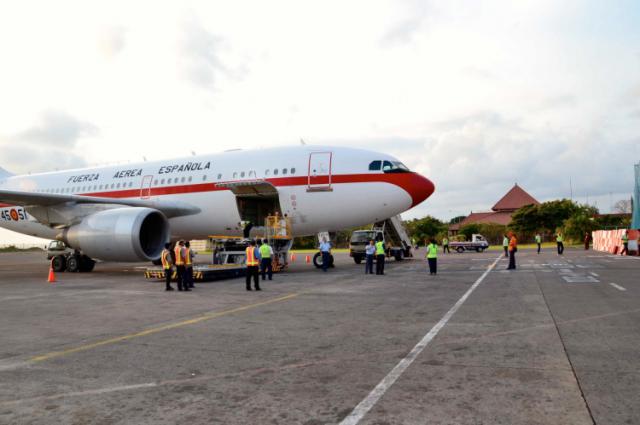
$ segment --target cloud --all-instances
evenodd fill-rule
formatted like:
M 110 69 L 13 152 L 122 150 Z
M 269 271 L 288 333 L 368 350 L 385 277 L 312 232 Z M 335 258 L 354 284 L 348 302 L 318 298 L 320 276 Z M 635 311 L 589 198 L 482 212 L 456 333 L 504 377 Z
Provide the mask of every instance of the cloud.
M 209 89 L 217 89 L 219 79 L 223 77 L 232 78 L 240 78 L 247 72 L 243 67 L 233 69 L 223 61 L 222 54 L 227 48 L 226 39 L 208 31 L 196 18 L 192 17 L 182 25 L 182 38 L 179 45 L 181 63 L 183 72 L 189 81 L 198 87 Z
M 73 147 L 77 141 L 81 138 L 94 136 L 98 134 L 98 128 L 89 122 L 82 121 L 64 112 L 52 110 L 49 110 L 41 114 L 39 123 L 25 130 L 20 132 L 12 138 L 19 142 L 26 142 L 34 144 L 44 144 L 48 145 L 52 144 L 58 147 Z
M 46 171 L 69 168 L 77 168 L 87 166 L 87 162 L 83 157 L 79 142 L 84 139 L 95 137 L 99 134 L 98 127 L 88 122 L 80 120 L 65 112 L 50 110 L 41 114 L 39 122 L 31 127 L 10 136 L 0 136 L 0 157 L 1 165 L 6 167 L 15 173 L 22 173 Z
M 127 29 L 121 26 L 111 26 L 109 27 L 104 27 L 101 31 L 98 37 L 98 49 L 106 58 L 111 59 L 117 56 L 126 46 L 126 38 Z
M 560 130 L 532 125 L 525 120 L 512 117 L 493 111 L 483 111 L 435 124 L 431 127 L 432 135 L 422 152 L 417 151 L 413 159 L 414 168 L 434 181 L 437 189 L 432 199 L 412 212 L 412 216 L 430 213 L 443 218 L 448 218 L 471 211 L 487 210 L 516 182 L 541 201 L 570 195 L 569 179 L 573 182 L 573 195 L 582 199 L 587 195 L 592 197 L 615 193 L 631 192 L 632 186 L 632 164 L 640 155 L 640 137 L 620 139 L 598 129 L 604 125 L 596 121 L 591 127 L 572 130 Z

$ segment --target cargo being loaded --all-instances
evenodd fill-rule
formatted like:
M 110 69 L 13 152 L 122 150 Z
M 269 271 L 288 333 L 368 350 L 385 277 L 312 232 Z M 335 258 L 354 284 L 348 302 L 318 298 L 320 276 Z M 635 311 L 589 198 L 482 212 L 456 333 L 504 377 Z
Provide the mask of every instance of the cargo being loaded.
M 246 272 L 246 249 L 253 239 L 241 237 L 210 235 L 209 240 L 209 246 L 212 252 L 210 262 L 204 263 L 199 261 L 193 265 L 193 276 L 195 281 L 201 282 L 221 280 L 245 276 Z M 257 228 L 264 234 L 259 238 L 271 246 L 273 250 L 272 268 L 274 272 L 280 272 L 288 266 L 287 257 L 292 244 L 290 219 L 286 217 L 277 215 L 266 217 L 264 227 Z M 163 267 L 151 267 L 146 269 L 144 276 L 148 279 L 164 280 L 165 276 Z M 176 272 L 174 267 L 172 280 L 176 280 Z

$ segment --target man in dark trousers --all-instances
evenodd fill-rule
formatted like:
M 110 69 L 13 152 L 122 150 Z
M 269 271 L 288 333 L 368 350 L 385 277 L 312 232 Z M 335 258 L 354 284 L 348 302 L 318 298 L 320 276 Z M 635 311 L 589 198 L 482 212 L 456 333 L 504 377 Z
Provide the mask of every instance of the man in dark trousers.
M 165 275 L 166 291 L 172 291 L 175 289 L 171 285 L 171 280 L 173 272 L 172 267 L 171 244 L 165 242 L 164 249 L 161 254 L 161 259 L 164 275 Z
M 261 244 L 258 240 L 258 248 L 260 255 L 260 260 L 262 278 L 263 282 L 268 275 L 268 280 L 272 280 L 273 272 L 272 262 L 273 260 L 273 251 L 270 245 L 268 244 L 266 238 Z
M 366 260 L 365 267 L 365 274 L 373 274 L 373 265 L 375 253 L 376 252 L 375 241 L 372 239 L 365 249 Z
M 253 278 L 254 283 L 254 287 L 257 292 L 261 290 L 259 283 L 259 263 L 257 253 L 256 242 L 252 240 L 249 247 L 246 248 L 246 263 L 247 267 L 246 276 L 246 290 L 251 292 L 251 279 Z
M 628 255 L 628 239 L 629 239 L 627 230 L 625 230 L 625 231 L 621 238 L 623 244 L 623 248 L 620 254 L 621 255 Z
M 185 258 L 184 241 L 181 240 L 176 243 L 174 250 L 176 270 L 178 291 L 190 291 L 188 284 L 184 279 L 186 273 L 185 262 Z
M 517 240 L 515 236 L 512 232 L 509 232 L 508 236 L 509 234 L 510 239 L 508 247 L 509 255 L 509 264 L 507 270 L 515 270 L 516 268 L 516 264 L 515 255 L 517 251 Z
M 430 243 L 427 247 L 427 253 L 426 255 L 428 262 L 430 273 L 430 275 L 437 275 L 437 246 L 436 242 L 433 238 Z
M 384 275 L 385 251 L 385 245 L 381 237 L 375 245 L 376 247 L 376 275 Z
M 563 255 L 564 249 L 563 240 L 563 236 L 561 232 L 558 232 L 556 235 L 557 249 L 558 255 Z
M 327 272 L 328 267 L 330 266 L 331 258 L 331 244 L 325 239 L 327 238 L 323 238 L 322 242 L 320 245 L 320 250 L 322 257 L 322 268 L 323 272 Z
M 184 283 L 187 288 L 194 288 L 193 267 L 193 260 L 194 254 L 190 247 L 190 242 L 186 240 L 184 249 L 185 255 L 185 270 Z

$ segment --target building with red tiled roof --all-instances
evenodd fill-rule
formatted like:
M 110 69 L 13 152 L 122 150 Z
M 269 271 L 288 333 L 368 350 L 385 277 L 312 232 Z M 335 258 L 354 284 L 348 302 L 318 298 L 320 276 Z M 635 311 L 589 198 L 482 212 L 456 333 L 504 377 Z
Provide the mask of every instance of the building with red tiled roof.
M 458 223 L 449 226 L 449 233 L 453 235 L 457 234 L 460 228 L 466 225 L 474 223 L 507 225 L 510 223 L 512 214 L 521 207 L 528 205 L 537 205 L 540 203 L 516 183 L 492 208 L 492 211 L 472 213 Z

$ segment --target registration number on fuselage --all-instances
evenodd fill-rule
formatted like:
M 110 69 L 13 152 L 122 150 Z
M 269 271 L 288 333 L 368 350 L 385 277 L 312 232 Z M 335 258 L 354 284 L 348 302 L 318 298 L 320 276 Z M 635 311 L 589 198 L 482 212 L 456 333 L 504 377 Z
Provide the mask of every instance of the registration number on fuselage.
M 0 221 L 22 221 L 27 220 L 27 214 L 23 208 L 19 207 L 13 207 L 11 208 L 4 208 L 0 210 Z

